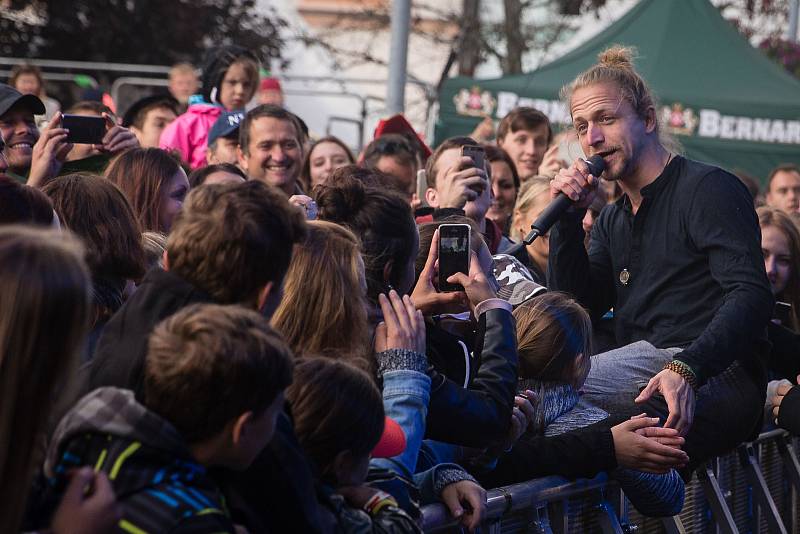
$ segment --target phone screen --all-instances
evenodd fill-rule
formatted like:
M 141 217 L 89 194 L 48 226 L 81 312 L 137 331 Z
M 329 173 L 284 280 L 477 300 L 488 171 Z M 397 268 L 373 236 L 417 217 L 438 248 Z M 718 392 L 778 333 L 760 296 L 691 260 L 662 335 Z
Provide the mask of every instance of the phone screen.
M 101 144 L 105 133 L 105 119 L 102 117 L 75 115 L 63 114 L 62 126 L 70 131 L 67 135 L 67 142 L 79 144 Z
M 459 284 L 448 283 L 447 279 L 454 274 L 460 272 L 468 275 L 469 269 L 470 247 L 471 228 L 467 224 L 444 224 L 439 226 L 439 257 L 438 280 L 439 290 L 443 292 L 463 291 L 463 287 Z

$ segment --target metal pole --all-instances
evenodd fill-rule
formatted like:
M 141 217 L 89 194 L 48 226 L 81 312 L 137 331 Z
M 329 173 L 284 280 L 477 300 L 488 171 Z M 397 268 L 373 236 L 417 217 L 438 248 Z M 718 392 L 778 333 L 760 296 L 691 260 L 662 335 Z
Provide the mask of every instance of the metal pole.
M 798 42 L 798 17 L 800 14 L 800 0 L 791 0 L 790 3 L 789 24 L 787 36 L 788 40 L 794 42 Z
M 387 109 L 390 114 L 404 113 L 404 106 L 407 60 L 407 53 L 410 22 L 411 0 L 393 0 L 391 19 L 391 43 L 387 95 Z

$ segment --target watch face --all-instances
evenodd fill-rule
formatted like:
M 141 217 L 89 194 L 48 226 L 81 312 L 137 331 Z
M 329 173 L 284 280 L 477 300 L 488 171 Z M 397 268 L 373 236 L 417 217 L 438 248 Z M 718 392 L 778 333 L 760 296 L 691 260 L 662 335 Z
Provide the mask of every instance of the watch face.
M 623 269 L 620 273 L 619 275 L 619 279 L 622 285 L 627 285 L 630 279 L 630 273 L 627 269 Z

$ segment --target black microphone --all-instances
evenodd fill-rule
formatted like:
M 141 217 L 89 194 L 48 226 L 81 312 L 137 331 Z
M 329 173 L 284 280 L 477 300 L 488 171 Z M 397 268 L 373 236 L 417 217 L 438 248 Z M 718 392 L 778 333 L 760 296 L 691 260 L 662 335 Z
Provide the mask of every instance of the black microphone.
M 552 226 L 573 203 L 571 199 L 561 191 L 557 196 L 531 225 L 532 231 L 522 240 L 526 245 L 530 245 L 538 236 L 547 233 Z M 605 171 L 605 162 L 600 155 L 596 155 L 586 160 L 582 160 L 587 164 L 590 174 L 597 178 Z

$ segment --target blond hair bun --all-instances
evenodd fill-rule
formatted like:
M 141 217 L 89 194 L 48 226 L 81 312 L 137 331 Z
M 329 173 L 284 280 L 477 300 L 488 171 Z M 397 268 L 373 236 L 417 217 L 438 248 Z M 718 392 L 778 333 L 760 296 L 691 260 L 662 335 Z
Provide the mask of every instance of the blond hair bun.
M 633 61 L 636 51 L 635 47 L 626 47 L 619 45 L 615 45 L 598 54 L 598 59 L 600 64 L 607 67 L 633 69 Z

